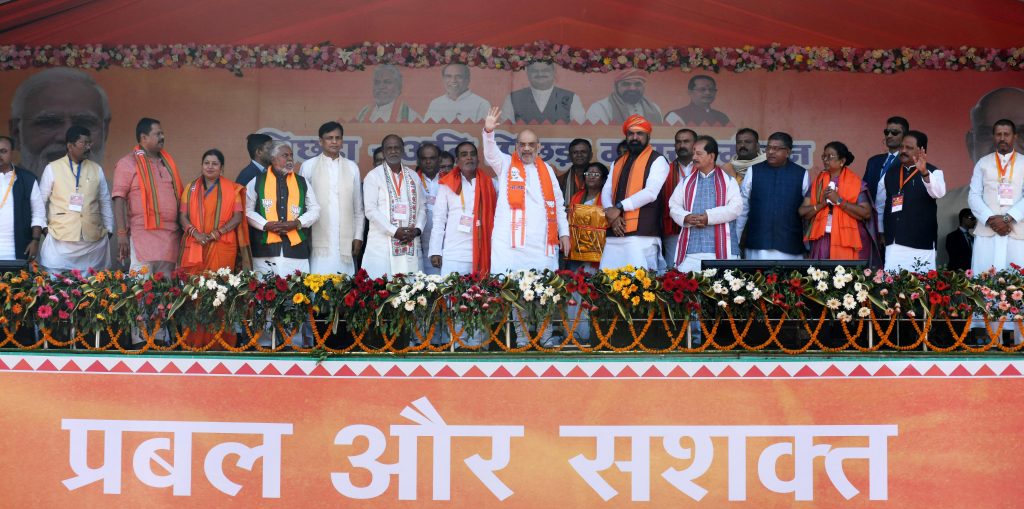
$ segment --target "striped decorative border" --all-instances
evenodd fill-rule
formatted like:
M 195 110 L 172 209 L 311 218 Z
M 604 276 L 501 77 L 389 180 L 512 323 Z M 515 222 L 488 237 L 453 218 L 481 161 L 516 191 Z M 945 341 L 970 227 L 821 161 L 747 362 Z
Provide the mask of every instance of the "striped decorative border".
M 775 361 L 767 360 L 745 361 L 590 361 L 539 359 L 535 361 L 425 360 L 330 360 L 318 363 L 311 359 L 252 359 L 136 357 L 0 354 L 0 376 L 7 372 L 111 374 L 191 376 L 232 376 L 290 378 L 460 379 L 761 379 L 910 378 L 1021 378 L 1024 371 L 1024 360 L 979 359 L 975 360 L 879 360 Z

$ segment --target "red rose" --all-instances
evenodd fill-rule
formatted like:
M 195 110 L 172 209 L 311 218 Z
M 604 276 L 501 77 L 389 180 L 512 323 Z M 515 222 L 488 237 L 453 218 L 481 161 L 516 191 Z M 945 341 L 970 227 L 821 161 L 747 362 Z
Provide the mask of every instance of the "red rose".
M 279 292 L 286 292 L 288 289 L 288 284 L 286 280 L 279 277 L 278 276 L 275 283 L 276 287 Z
M 276 299 L 276 292 L 273 290 L 267 290 L 264 295 L 265 300 L 269 302 L 270 301 L 272 301 Z
M 929 300 L 930 304 L 934 305 L 941 304 L 942 302 L 942 296 L 939 294 L 935 292 L 931 292 L 929 295 Z
M 348 307 L 349 307 L 353 306 L 356 300 L 355 295 L 351 292 L 349 292 L 344 298 L 344 304 Z
M 153 285 L 151 280 L 146 280 L 143 286 L 144 291 L 149 292 L 151 292 L 153 288 Z

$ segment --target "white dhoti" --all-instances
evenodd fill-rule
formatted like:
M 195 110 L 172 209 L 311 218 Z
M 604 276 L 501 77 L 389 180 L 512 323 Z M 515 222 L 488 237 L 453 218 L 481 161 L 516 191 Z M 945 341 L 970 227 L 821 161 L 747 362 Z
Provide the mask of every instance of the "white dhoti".
M 110 265 L 110 252 L 108 239 L 104 237 L 97 241 L 61 241 L 56 239 L 51 235 L 46 235 L 41 243 L 39 255 L 39 263 L 49 271 L 54 272 L 76 269 L 85 271 L 91 268 L 98 270 L 107 269 Z
M 679 235 L 662 236 L 662 250 L 663 258 L 659 267 L 659 271 L 666 271 L 673 267 L 675 263 L 675 254 Z
M 354 258 L 343 259 L 338 257 L 311 257 L 309 261 L 309 272 L 317 274 L 340 274 L 355 275 L 355 269 Z
M 255 272 L 266 273 L 272 273 L 282 277 L 288 276 L 297 271 L 304 273 L 310 272 L 310 265 L 309 260 L 305 259 L 288 258 L 283 256 L 277 256 L 275 257 L 258 257 L 253 259 L 253 268 Z
M 905 270 L 917 272 L 924 272 L 936 269 L 936 250 L 932 249 L 917 249 L 894 243 L 886 246 L 884 269 L 886 271 L 894 271 Z
M 626 237 L 620 237 L 608 236 L 606 241 L 600 264 L 601 269 L 615 269 L 629 265 L 638 268 L 642 267 L 654 271 L 659 268 L 661 256 L 661 239 L 657 237 L 638 236 Z
M 777 250 L 753 249 L 745 249 L 744 252 L 745 258 L 749 260 L 801 260 L 805 259 L 805 254 L 793 254 L 787 253 Z

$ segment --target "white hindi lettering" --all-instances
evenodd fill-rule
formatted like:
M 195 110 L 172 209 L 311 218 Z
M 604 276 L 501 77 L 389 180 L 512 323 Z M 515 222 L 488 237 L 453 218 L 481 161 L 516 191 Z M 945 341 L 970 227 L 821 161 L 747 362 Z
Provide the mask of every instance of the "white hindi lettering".
M 332 472 L 331 478 L 336 491 L 352 499 L 370 499 L 382 495 L 390 485 L 392 475 L 398 476 L 398 500 L 417 500 L 417 450 L 419 437 L 430 437 L 433 442 L 433 471 L 432 500 L 450 500 L 451 482 L 451 439 L 455 437 L 478 437 L 491 439 L 491 457 L 487 460 L 477 453 L 463 460 L 470 470 L 498 500 L 506 500 L 514 492 L 494 474 L 508 465 L 511 453 L 511 438 L 524 436 L 524 427 L 516 425 L 451 425 L 446 423 L 427 398 L 422 397 L 403 409 L 400 415 L 417 424 L 411 425 L 390 425 L 390 435 L 398 438 L 398 461 L 389 465 L 378 461 L 387 446 L 387 440 L 383 432 L 372 426 L 361 424 L 347 426 L 338 432 L 335 438 L 335 445 L 352 445 L 356 437 L 365 437 L 369 443 L 365 452 L 348 458 L 354 468 L 367 470 L 371 475 L 369 484 L 361 487 L 354 484 L 349 472 Z
M 606 502 L 619 494 L 599 473 L 614 466 L 621 472 L 631 474 L 631 501 L 650 501 L 650 439 L 662 436 L 664 450 L 673 458 L 692 461 L 687 469 L 668 468 L 660 475 L 679 491 L 696 501 L 701 501 L 709 491 L 694 482 L 708 471 L 713 459 L 713 437 L 727 438 L 728 482 L 728 500 L 733 501 L 747 501 L 747 439 L 753 437 L 789 439 L 766 447 L 758 457 L 758 479 L 765 488 L 775 493 L 792 494 L 797 501 L 814 501 L 814 463 L 816 458 L 824 458 L 825 472 L 830 482 L 845 499 L 850 500 L 861 492 L 847 479 L 842 462 L 848 459 L 868 460 L 869 500 L 888 500 L 888 438 L 898 434 L 897 425 L 819 425 L 783 426 L 561 426 L 560 437 L 595 438 L 596 450 L 593 460 L 580 453 L 568 462 L 587 484 Z M 867 438 L 867 445 L 859 447 L 835 447 L 826 443 L 815 444 L 815 439 L 820 437 Z M 791 456 L 794 467 L 793 479 L 786 481 L 779 479 L 776 466 L 782 456 Z M 615 440 L 620 437 L 629 439 L 631 444 L 631 459 L 615 461 Z M 685 436 L 693 440 L 693 449 L 681 447 L 680 442 Z
M 243 487 L 229 480 L 223 472 L 223 463 L 228 454 L 238 455 L 237 467 L 252 471 L 257 459 L 262 459 L 262 498 L 280 498 L 281 456 L 281 437 L 292 433 L 293 424 L 275 423 L 255 423 L 62 419 L 62 429 L 70 431 L 69 463 L 75 476 L 62 482 L 71 491 L 102 480 L 104 494 L 120 494 L 122 477 L 122 434 L 126 432 L 167 433 L 174 438 L 160 437 L 144 440 L 133 452 L 133 472 L 142 483 L 155 488 L 171 488 L 174 496 L 191 496 L 192 478 L 192 435 L 197 433 L 261 435 L 263 442 L 258 446 L 250 446 L 237 442 L 223 442 L 212 448 L 205 457 L 204 472 L 210 483 L 221 492 L 234 497 Z M 103 465 L 95 469 L 88 466 L 89 431 L 103 431 Z M 152 471 L 152 462 L 167 470 L 168 475 L 159 475 Z M 169 451 L 173 457 L 170 463 L 159 451 Z

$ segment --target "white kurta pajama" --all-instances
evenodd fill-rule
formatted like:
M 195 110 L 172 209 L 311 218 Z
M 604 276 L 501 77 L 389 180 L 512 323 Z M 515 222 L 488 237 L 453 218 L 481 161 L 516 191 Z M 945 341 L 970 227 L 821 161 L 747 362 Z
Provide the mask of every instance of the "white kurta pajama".
M 501 152 L 495 141 L 494 134 L 483 131 L 482 135 L 485 161 L 497 174 L 497 199 L 491 245 L 491 272 L 496 274 L 511 271 L 534 269 L 539 270 L 548 269 L 557 270 L 559 246 L 548 247 L 547 212 L 536 164 L 524 164 L 525 176 L 525 241 L 516 247 L 512 246 L 512 213 L 508 198 L 508 181 L 512 160 L 511 156 Z M 569 235 L 569 229 L 564 203 L 564 198 L 553 169 L 547 165 L 553 193 L 558 238 Z M 517 346 L 526 344 L 526 333 L 519 320 L 514 320 L 517 336 Z M 545 329 L 540 341 L 544 345 L 550 344 L 551 326 Z
M 652 270 L 658 270 L 662 253 L 661 236 L 635 236 L 617 237 L 609 230 L 601 260 L 600 267 L 613 269 L 631 265 L 635 267 L 642 267 Z M 621 202 L 625 212 L 636 210 L 659 199 L 662 187 L 669 173 L 669 165 L 665 157 L 658 157 L 653 163 L 643 188 L 634 194 L 627 196 Z M 616 202 L 612 194 L 614 182 L 619 179 L 623 169 L 618 164 L 614 164 L 602 190 L 602 203 L 611 208 Z M 634 171 L 645 171 L 645 168 L 634 168 Z M 660 229 L 661 221 L 660 215 L 657 220 Z
M 477 178 L 489 178 L 479 174 L 472 182 L 462 177 L 462 195 L 457 195 L 446 185 L 439 186 L 432 219 L 434 226 L 428 249 L 429 256 L 442 256 L 442 264 L 439 274 L 446 275 L 452 273 L 467 274 L 472 273 L 473 251 L 473 234 L 469 227 L 460 224 L 464 217 L 475 217 L 475 191 Z
M 355 275 L 355 263 L 352 253 L 352 241 L 364 238 L 364 216 L 360 170 L 355 162 L 340 156 L 333 160 L 322 154 L 303 162 L 298 174 L 307 179 L 311 188 L 315 189 L 320 209 L 320 218 L 312 225 L 311 238 L 310 273 Z
M 902 269 L 927 271 L 936 269 L 936 249 L 921 249 L 909 247 L 895 242 L 885 246 L 885 256 L 884 271 L 897 271 Z M 946 185 L 944 179 L 944 172 L 938 169 L 933 169 L 929 175 L 929 181 L 922 181 L 928 195 L 937 200 L 946 195 Z M 880 224 L 884 224 L 884 212 L 888 197 L 885 185 L 885 176 L 880 180 L 875 193 L 875 210 Z M 889 171 L 899 171 L 898 160 Z M 884 235 L 884 226 L 879 231 L 879 235 Z
M 52 235 L 45 235 L 39 248 L 39 263 L 49 271 L 58 271 L 75 269 L 84 270 L 91 268 L 100 270 L 110 267 L 110 249 L 107 235 L 96 241 L 59 241 Z M 100 170 L 98 193 L 102 222 L 107 232 L 113 232 L 115 228 L 110 193 L 107 183 Z M 40 194 L 44 203 L 48 203 L 54 186 L 54 178 L 52 166 L 47 164 L 38 182 Z
M 987 155 L 978 160 L 973 171 L 968 198 L 968 204 L 978 223 L 975 229 L 975 238 L 972 257 L 972 269 L 976 275 L 992 268 L 998 271 L 1008 268 L 1012 264 L 1024 267 L 1024 226 L 1021 222 L 1024 217 L 1024 199 L 1021 194 L 1024 183 L 1024 154 L 1012 152 L 1003 156 L 997 153 Z M 985 224 L 992 215 L 999 216 L 1004 214 L 1011 216 L 1015 221 L 1010 226 L 1010 234 L 1001 237 Z M 999 184 L 997 157 L 1001 158 L 1012 193 L 1009 197 L 1012 203 L 1001 202 L 998 192 Z M 1004 329 L 1013 330 L 1017 328 L 1014 323 L 1007 321 Z M 982 320 L 975 318 L 975 327 L 982 327 Z M 1017 344 L 1022 340 L 1018 332 L 1014 337 Z M 1009 164 L 1013 155 L 1013 166 Z
M 410 227 L 424 229 L 425 213 L 423 190 L 416 172 L 403 166 L 400 186 L 402 192 L 398 191 L 399 180 L 387 165 L 383 164 L 372 170 L 364 179 L 363 194 L 365 214 L 370 223 L 362 266 L 371 278 L 402 273 L 414 273 L 422 270 L 419 238 L 415 238 L 409 243 L 401 243 L 394 239 L 395 233 L 399 227 Z M 406 219 L 399 218 L 401 206 L 407 211 Z

